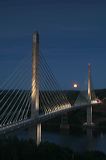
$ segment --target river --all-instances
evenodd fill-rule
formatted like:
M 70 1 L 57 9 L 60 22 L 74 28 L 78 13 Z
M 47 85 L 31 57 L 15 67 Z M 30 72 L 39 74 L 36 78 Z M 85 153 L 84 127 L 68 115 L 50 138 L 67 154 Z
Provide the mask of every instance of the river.
M 103 132 L 96 133 L 96 135 L 91 133 L 93 132 L 90 130 L 88 130 L 88 132 L 84 134 L 76 133 L 78 134 L 70 133 L 69 134 L 67 133 L 56 132 L 44 131 L 42 134 L 42 139 L 43 143 L 45 141 L 51 142 L 57 144 L 61 146 L 67 147 L 73 150 L 74 151 L 83 152 L 87 150 L 96 150 L 101 151 L 105 153 L 106 153 L 106 133 L 101 133 Z
M 79 152 L 83 152 L 87 150 L 94 150 L 101 151 L 105 153 L 106 153 L 106 132 L 98 131 L 93 132 L 91 131 L 93 130 L 89 129 L 85 132 L 86 131 L 82 132 L 79 131 L 75 132 L 69 132 L 53 131 L 42 131 L 42 141 L 45 142 L 47 141 L 53 143 L 57 144 L 61 146 L 70 148 L 71 149 L 76 152 L 78 151 Z M 28 134 L 29 136 L 28 131 L 21 131 L 23 132 L 19 132 L 18 135 L 20 137 L 23 139 L 28 139 L 28 137 L 29 139 Z

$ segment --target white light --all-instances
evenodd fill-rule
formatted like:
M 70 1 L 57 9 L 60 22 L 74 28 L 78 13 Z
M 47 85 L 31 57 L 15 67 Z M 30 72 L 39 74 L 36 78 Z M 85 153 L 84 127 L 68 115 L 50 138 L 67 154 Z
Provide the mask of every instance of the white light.
M 76 83 L 74 83 L 73 87 L 76 88 L 78 87 L 78 84 Z

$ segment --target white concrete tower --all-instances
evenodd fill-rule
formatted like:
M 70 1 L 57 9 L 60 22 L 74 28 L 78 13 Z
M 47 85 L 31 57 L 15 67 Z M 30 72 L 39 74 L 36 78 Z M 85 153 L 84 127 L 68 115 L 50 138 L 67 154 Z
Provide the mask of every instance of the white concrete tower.
M 36 32 L 34 32 L 32 38 L 32 89 L 31 98 L 32 102 L 31 111 L 31 118 L 33 119 L 38 116 L 39 116 L 39 70 L 38 72 L 39 64 L 39 34 Z M 39 145 L 41 141 L 41 124 L 37 124 L 36 126 L 33 126 L 33 132 L 32 130 L 34 137 L 31 138 L 34 138 L 36 140 L 36 144 Z
M 91 84 L 91 66 L 92 65 L 88 64 L 88 96 L 91 103 L 92 97 Z M 92 126 L 93 125 L 92 120 L 92 106 L 91 105 L 87 107 L 87 124 L 88 126 Z

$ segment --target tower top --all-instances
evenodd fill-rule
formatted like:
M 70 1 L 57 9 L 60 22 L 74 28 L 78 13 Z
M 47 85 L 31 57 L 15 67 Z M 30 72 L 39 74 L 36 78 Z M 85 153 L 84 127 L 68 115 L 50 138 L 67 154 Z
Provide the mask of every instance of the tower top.
M 39 42 L 39 34 L 36 30 L 36 32 L 33 32 L 32 37 L 34 38 L 32 38 L 34 43 Z

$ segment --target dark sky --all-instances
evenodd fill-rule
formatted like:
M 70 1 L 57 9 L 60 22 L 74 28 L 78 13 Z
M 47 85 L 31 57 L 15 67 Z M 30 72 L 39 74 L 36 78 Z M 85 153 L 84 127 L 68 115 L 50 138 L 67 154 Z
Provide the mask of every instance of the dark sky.
M 95 88 L 106 88 L 106 0 L 0 0 L 0 62 L 1 66 L 0 68 L 1 80 L 5 77 L 7 72 L 8 72 L 16 66 L 18 61 L 22 58 L 31 53 L 32 42 L 31 41 L 32 32 L 39 31 L 40 37 L 40 49 L 43 54 L 46 58 L 56 77 L 61 86 L 65 89 L 71 89 L 74 81 L 79 83 L 80 87 L 82 87 L 85 79 L 87 79 L 87 66 L 90 62 L 92 66 L 92 75 L 93 83 Z

